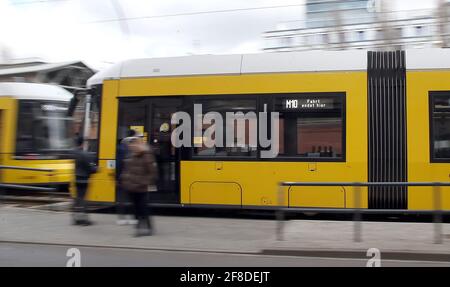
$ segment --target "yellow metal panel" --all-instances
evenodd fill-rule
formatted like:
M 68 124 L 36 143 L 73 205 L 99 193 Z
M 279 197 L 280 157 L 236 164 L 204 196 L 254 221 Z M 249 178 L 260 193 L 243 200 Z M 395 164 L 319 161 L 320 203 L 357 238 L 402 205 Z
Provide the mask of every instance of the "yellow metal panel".
M 299 181 L 308 182 L 331 181 L 359 181 L 366 176 L 366 172 L 365 165 L 351 165 L 344 163 L 317 163 L 317 171 L 309 172 L 308 163 L 304 162 L 248 162 L 222 161 L 222 169 L 218 170 L 214 161 L 181 161 L 181 202 L 184 204 L 190 204 L 190 187 L 195 181 L 238 182 L 242 189 L 242 205 L 288 206 L 288 188 L 283 188 L 283 193 L 282 202 L 280 203 L 278 195 L 278 183 L 282 181 Z M 349 208 L 354 206 L 353 190 L 347 188 L 345 204 L 334 195 L 334 199 L 328 199 L 323 205 L 317 206 L 317 204 L 324 196 L 327 191 L 322 188 L 321 192 L 313 194 L 309 194 L 308 201 L 300 202 L 294 196 L 291 206 L 324 207 L 332 206 L 341 207 L 344 205 Z M 362 195 L 363 201 L 361 207 L 367 208 L 367 191 L 363 188 Z M 219 200 L 207 199 L 211 201 L 219 202 Z M 207 196 L 213 196 L 213 192 L 211 194 Z
M 115 200 L 115 195 L 113 192 L 115 189 L 115 182 L 111 180 L 99 180 L 94 177 L 90 182 L 89 185 L 88 189 L 87 200 L 91 201 L 102 202 L 114 202 Z
M 407 72 L 407 110 L 408 132 L 407 136 L 408 140 L 408 179 L 410 182 L 431 181 L 441 181 L 448 182 L 450 179 L 450 163 L 430 163 L 430 136 L 429 91 L 450 91 L 450 71 L 416 71 L 414 72 Z M 432 189 L 427 187 L 410 187 L 408 193 L 408 208 L 415 210 L 428 210 L 433 209 L 432 193 Z M 446 187 L 441 189 L 443 196 L 442 207 L 447 210 L 450 210 L 450 188 Z
M 6 97 L 2 97 L 0 100 L 0 106 L 2 119 L 2 133 L 0 136 L 0 151 L 1 149 L 0 158 L 0 164 L 4 165 L 8 165 L 8 160 L 9 160 L 14 149 L 13 144 L 15 141 L 15 133 L 17 118 L 17 100 L 10 98 Z M 7 177 L 5 174 L 5 170 L 3 170 L 0 175 L 2 181 L 7 182 Z
M 4 111 L 2 112 L 3 118 L 4 123 L 2 133 L 0 140 L 0 143 L 2 147 L 2 152 L 8 154 L 13 152 L 14 150 L 15 137 L 15 133 L 17 122 L 17 100 L 12 98 L 2 97 L 4 98 L 0 98 L 0 109 Z
M 2 164 L 2 160 L 1 155 L 3 154 L 4 144 L 3 146 L 4 131 L 6 123 L 4 117 L 5 111 L 0 108 L 0 164 Z
M 315 207 L 338 208 L 345 208 L 345 188 L 341 187 L 291 187 L 289 191 L 289 206 L 302 207 Z
M 116 156 L 117 139 L 118 105 L 117 97 L 119 86 L 119 80 L 109 80 L 104 82 L 103 89 L 102 102 L 100 120 L 99 156 L 99 168 L 96 174 L 92 176 L 88 190 L 88 199 L 93 201 L 106 202 L 111 202 L 115 201 L 115 181 L 114 170 L 108 169 L 107 166 L 107 160 L 114 160 Z
M 241 187 L 238 183 L 232 182 L 193 182 L 190 187 L 190 204 L 213 204 L 236 205 L 241 205 L 242 193 Z
M 112 81 L 105 81 L 103 86 L 103 90 L 101 112 L 100 142 L 99 145 L 99 159 L 111 159 L 115 158 L 116 149 L 117 133 L 117 126 L 118 102 L 117 97 L 119 86 L 119 81 L 116 80 Z
M 107 160 L 100 160 L 98 165 L 98 169 L 97 173 L 93 174 L 89 182 L 88 191 L 88 200 L 100 202 L 115 202 L 115 183 L 114 170 L 108 169 L 107 164 Z
M 366 90 L 361 88 L 366 87 L 367 76 L 367 72 L 340 72 L 334 73 L 266 74 L 242 75 L 220 76 L 201 76 L 179 77 L 144 78 L 130 79 L 124 79 L 120 80 L 119 96 L 147 96 L 180 95 L 237 94 L 260 93 L 278 93 L 301 92 L 315 92 L 358 91 L 359 95 L 366 94 Z
M 24 171 L 18 170 L 3 170 L 2 179 L 6 183 L 29 184 L 63 183 L 70 183 L 73 179 L 74 164 L 72 160 L 15 160 L 8 156 L 4 163 L 10 166 L 44 169 L 51 169 L 54 171 L 52 172 Z

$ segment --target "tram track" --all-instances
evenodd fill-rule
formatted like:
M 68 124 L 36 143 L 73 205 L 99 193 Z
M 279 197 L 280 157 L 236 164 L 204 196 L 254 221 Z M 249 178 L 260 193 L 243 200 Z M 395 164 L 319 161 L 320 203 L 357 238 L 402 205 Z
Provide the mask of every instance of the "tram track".
M 71 206 L 72 200 L 69 195 L 71 194 L 59 192 L 40 192 L 20 191 L 16 191 L 12 192 L 8 191 L 4 192 L 0 195 L 0 204 L 3 206 L 18 207 L 23 208 L 36 209 L 58 211 L 69 211 Z
M 58 192 L 36 191 L 14 190 L 16 191 L 3 191 L 0 195 L 0 207 L 8 207 L 32 209 L 59 212 L 72 212 L 73 200 L 68 192 Z M 88 205 L 89 212 L 102 212 L 105 208 L 105 206 L 93 204 Z

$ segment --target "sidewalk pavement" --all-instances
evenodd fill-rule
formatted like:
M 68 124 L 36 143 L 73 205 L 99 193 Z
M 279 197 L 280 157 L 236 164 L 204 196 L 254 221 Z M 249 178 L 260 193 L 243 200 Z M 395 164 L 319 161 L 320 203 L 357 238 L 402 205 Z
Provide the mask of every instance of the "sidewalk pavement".
M 91 217 L 95 225 L 83 227 L 71 225 L 70 214 L 66 212 L 58 212 L 3 206 L 0 210 L 0 243 L 5 242 L 51 244 L 82 246 L 127 248 L 161 250 L 168 250 L 264 254 L 304 256 L 339 257 L 365 257 L 368 248 L 378 248 L 381 253 L 400 260 L 406 257 L 427 260 L 426 257 L 439 260 L 450 261 L 450 224 L 443 224 L 443 233 L 447 235 L 443 240 L 443 244 L 433 244 L 433 225 L 429 223 L 373 222 L 362 222 L 363 242 L 357 243 L 353 242 L 353 223 L 346 221 L 292 220 L 285 222 L 284 241 L 277 241 L 276 230 L 277 222 L 273 220 L 169 216 L 154 216 L 155 236 L 134 238 L 133 226 L 116 226 L 117 215 L 107 214 L 92 214 Z

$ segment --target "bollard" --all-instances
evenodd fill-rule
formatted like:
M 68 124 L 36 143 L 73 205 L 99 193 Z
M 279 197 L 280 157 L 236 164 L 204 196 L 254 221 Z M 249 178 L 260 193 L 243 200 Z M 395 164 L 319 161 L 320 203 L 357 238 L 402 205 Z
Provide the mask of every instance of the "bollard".
M 353 219 L 354 223 L 354 233 L 353 231 L 354 236 L 353 238 L 354 242 L 362 242 L 362 223 L 361 225 L 362 216 L 360 208 L 361 202 L 361 187 L 359 186 L 354 186 L 354 206 L 355 210 Z
M 283 186 L 280 184 L 278 188 L 278 204 L 279 208 L 276 213 L 277 223 L 277 231 L 276 229 L 277 234 L 277 238 L 278 242 L 283 240 L 284 222 L 284 201 Z
M 433 188 L 433 198 L 434 210 L 433 214 L 434 230 L 434 244 L 442 244 L 443 242 L 442 237 L 442 224 L 443 220 L 442 216 L 441 197 L 441 187 L 438 185 L 434 185 Z

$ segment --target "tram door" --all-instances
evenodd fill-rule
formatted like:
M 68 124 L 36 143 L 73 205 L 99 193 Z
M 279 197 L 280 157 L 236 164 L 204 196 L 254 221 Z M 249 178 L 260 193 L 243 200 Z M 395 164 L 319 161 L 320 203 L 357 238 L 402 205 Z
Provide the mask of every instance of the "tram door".
M 153 148 L 158 165 L 159 179 L 156 185 L 156 190 L 148 193 L 152 203 L 179 203 L 179 161 L 180 155 L 179 150 L 173 147 L 171 143 L 171 132 L 175 127 L 171 125 L 171 115 L 181 109 L 182 99 L 175 97 L 149 97 L 143 98 L 139 97 L 137 98 L 124 98 L 119 100 L 119 124 L 117 136 L 119 140 L 125 138 L 128 130 L 133 129 L 143 133 L 145 139 L 149 145 Z
M 171 118 L 173 114 L 181 109 L 182 103 L 182 99 L 173 97 L 165 97 L 163 98 L 151 98 L 148 107 L 148 113 L 149 127 L 148 139 L 149 143 L 153 148 L 155 152 L 155 156 L 158 163 L 159 177 L 157 184 L 157 191 L 150 195 L 154 202 L 171 203 L 179 203 L 179 161 L 180 157 L 179 150 L 172 145 L 171 140 L 171 133 L 176 126 L 171 124 Z

